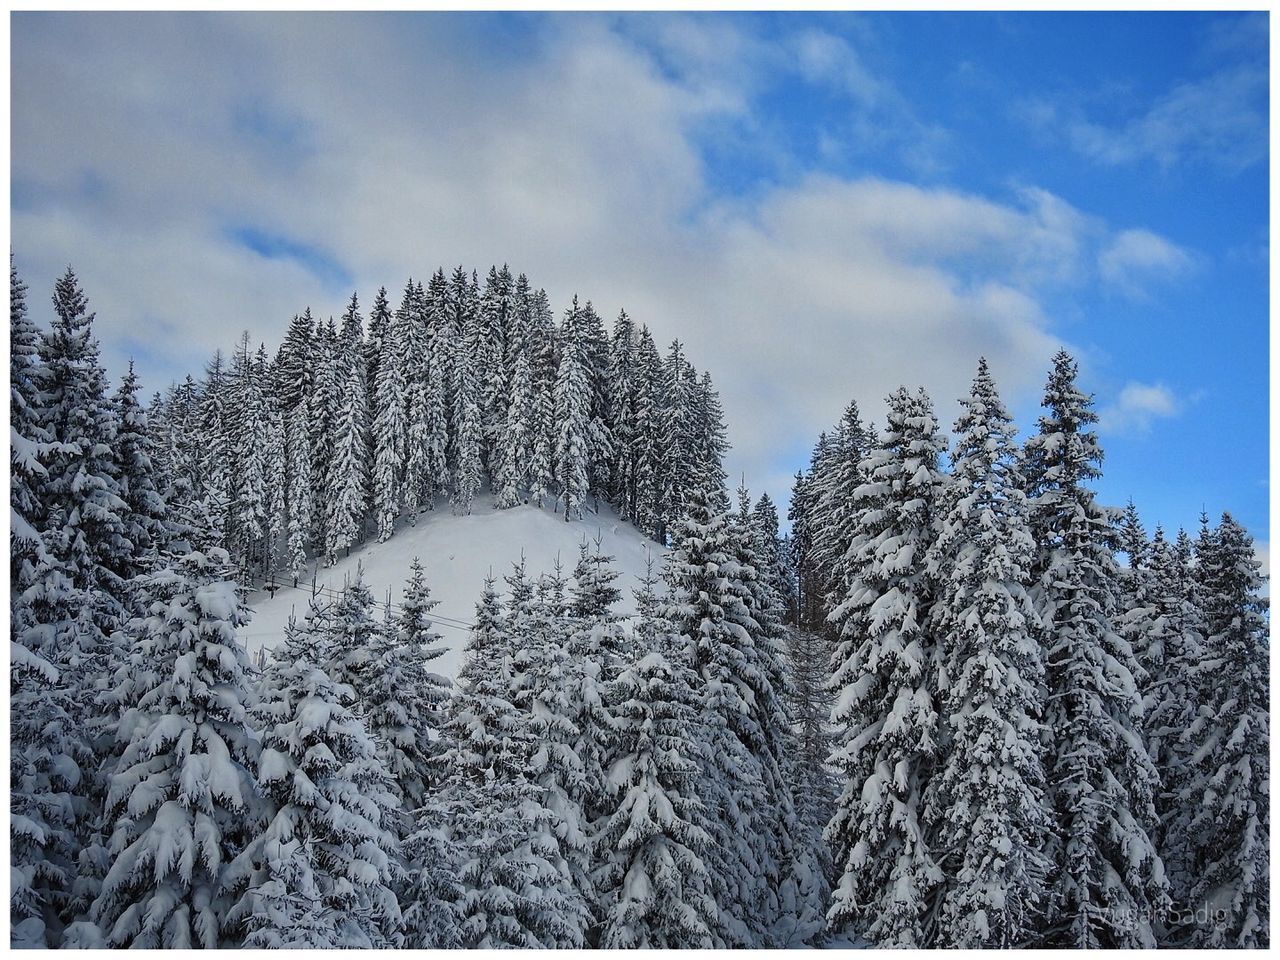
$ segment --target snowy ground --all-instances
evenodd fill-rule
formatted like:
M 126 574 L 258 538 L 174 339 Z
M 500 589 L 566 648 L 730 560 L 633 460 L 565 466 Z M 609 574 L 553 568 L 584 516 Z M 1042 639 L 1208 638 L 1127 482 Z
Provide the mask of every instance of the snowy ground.
M 377 600 L 385 600 L 389 589 L 393 603 L 398 603 L 413 557 L 420 558 L 433 597 L 441 602 L 433 613 L 438 631 L 450 649 L 432 668 L 448 676 L 456 674 L 467 632 L 484 579 L 490 571 L 499 578 L 508 574 L 523 552 L 530 577 L 551 570 L 558 554 L 567 577 L 575 565 L 581 540 L 600 537 L 603 551 L 614 557 L 624 596 L 617 610 L 624 613 L 633 609 L 632 590 L 645 569 L 646 554 L 652 553 L 655 571 L 660 571 L 664 550 L 601 504 L 598 516 L 589 509 L 583 519 L 566 524 L 562 515 L 527 505 L 499 512 L 487 495 L 478 498 L 470 516 L 454 516 L 446 503 L 419 516 L 416 528 L 403 524 L 386 543 L 368 542 L 331 567 L 317 570 L 316 585 L 336 590 L 362 565 L 364 578 Z M 280 641 L 291 613 L 302 619 L 307 611 L 311 582 L 277 590 L 274 597 L 259 589 L 248 596 L 255 615 L 239 634 L 251 655 Z

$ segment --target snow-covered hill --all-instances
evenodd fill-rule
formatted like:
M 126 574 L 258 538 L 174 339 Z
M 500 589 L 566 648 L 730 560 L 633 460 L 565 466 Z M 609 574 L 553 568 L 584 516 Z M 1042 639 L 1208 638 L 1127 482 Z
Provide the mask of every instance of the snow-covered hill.
M 488 495 L 478 498 L 469 516 L 453 516 L 446 503 L 420 516 L 415 527 L 402 525 L 387 543 L 366 542 L 331 568 L 320 567 L 316 576 L 317 587 L 338 590 L 359 566 L 376 599 L 385 600 L 389 589 L 392 601 L 397 604 L 413 558 L 420 558 L 433 597 L 441 601 L 433 613 L 437 628 L 450 650 L 432 668 L 451 677 L 459 666 L 462 648 L 484 578 L 491 572 L 501 579 L 523 555 L 530 577 L 551 570 L 558 555 L 567 575 L 572 572 L 582 540 L 600 537 L 602 550 L 614 558 L 624 596 L 618 608 L 621 613 L 633 609 L 632 590 L 645 569 L 646 555 L 652 554 L 656 571 L 660 570 L 664 550 L 602 504 L 598 516 L 589 509 L 583 519 L 566 524 L 563 515 L 529 506 L 497 511 Z M 251 655 L 280 641 L 291 613 L 301 619 L 307 612 L 311 586 L 310 580 L 296 588 L 286 587 L 271 594 L 256 590 L 248 598 L 255 615 L 240 633 Z

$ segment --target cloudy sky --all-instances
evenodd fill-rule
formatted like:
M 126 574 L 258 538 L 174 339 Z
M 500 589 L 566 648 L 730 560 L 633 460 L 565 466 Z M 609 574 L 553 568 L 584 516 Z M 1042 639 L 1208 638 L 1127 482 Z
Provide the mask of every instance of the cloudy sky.
M 1194 527 L 1199 512 L 1229 509 L 1261 539 L 1267 537 L 1268 219 L 1268 47 L 1266 14 L 510 15 L 13 15 L 12 19 L 12 249 L 38 304 L 67 263 L 73 263 L 96 310 L 105 360 L 116 375 L 131 356 L 152 388 L 192 371 L 244 329 L 273 345 L 299 310 L 338 315 L 353 289 L 365 300 L 443 265 L 507 263 L 547 289 L 558 311 L 576 291 L 609 319 L 622 307 L 712 373 L 722 393 L 734 448 L 729 469 L 786 503 L 791 475 L 851 397 L 881 423 L 883 396 L 900 383 L 926 385 L 948 425 L 983 353 L 1025 430 L 1032 429 L 1050 357 L 1060 344 L 1074 351 L 1099 407 L 1107 456 L 1102 494 L 1116 504 L 1132 496 L 1150 522 Z

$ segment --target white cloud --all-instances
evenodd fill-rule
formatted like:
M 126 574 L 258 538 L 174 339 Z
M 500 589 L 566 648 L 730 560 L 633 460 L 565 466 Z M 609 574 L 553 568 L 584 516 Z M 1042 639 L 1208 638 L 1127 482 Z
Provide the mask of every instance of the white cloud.
M 1149 283 L 1180 276 L 1193 267 L 1194 259 L 1190 253 L 1161 236 L 1144 229 L 1130 229 L 1118 233 L 1098 253 L 1098 267 L 1102 279 L 1132 296 L 1142 296 Z
M 1130 381 L 1124 385 L 1113 403 L 1101 409 L 1099 413 L 1099 426 L 1104 431 L 1117 434 L 1140 434 L 1148 432 L 1155 420 L 1173 417 L 1181 411 L 1183 405 L 1168 387 L 1159 383 L 1152 384 Z
M 1180 81 L 1151 101 L 1126 103 L 1127 93 L 1110 89 L 1096 99 L 1105 99 L 1108 113 L 1129 108 L 1123 119 L 1103 121 L 1090 114 L 1091 109 L 1074 94 L 1053 99 L 1042 95 L 1024 100 L 1014 108 L 1031 127 L 1058 134 L 1078 153 L 1108 167 L 1151 162 L 1166 170 L 1185 164 L 1207 164 L 1234 173 L 1264 161 L 1268 155 L 1268 26 L 1266 14 L 1251 14 L 1212 21 L 1205 33 L 1199 57 L 1202 75 Z
M 679 336 L 720 387 L 735 449 L 727 465 L 786 504 L 777 451 L 807 447 L 853 396 L 878 420 L 883 397 L 901 382 L 927 385 L 949 421 L 982 353 L 1011 399 L 1035 393 L 1057 342 L 1043 310 L 1046 289 L 1089 277 L 1107 228 L 1054 195 L 1030 187 L 1000 199 L 882 180 L 802 176 L 743 200 L 712 196 L 695 132 L 718 118 L 750 128 L 749 101 L 758 76 L 714 69 L 719 50 L 758 50 L 757 41 L 713 24 L 691 39 L 705 66 L 675 76 L 654 51 L 604 18 L 550 18 L 508 54 L 495 55 L 472 20 L 434 17 L 413 22 L 315 15 L 32 17 L 18 14 L 13 29 L 13 170 L 18 192 L 54 200 L 14 204 L 13 247 L 36 305 L 68 261 L 74 262 L 96 311 L 106 358 L 117 372 L 132 352 L 149 388 L 192 370 L 216 347 L 230 348 L 241 328 L 272 343 L 301 308 L 337 314 L 350 293 L 296 261 L 264 259 L 228 240 L 228 229 L 246 224 L 308 243 L 345 266 L 366 305 L 380 283 L 397 295 L 406 277 L 458 262 L 481 268 L 506 261 L 545 288 L 560 308 L 578 291 L 608 318 L 623 306 L 663 343 Z M 874 94 L 874 78 L 845 77 L 850 90 Z

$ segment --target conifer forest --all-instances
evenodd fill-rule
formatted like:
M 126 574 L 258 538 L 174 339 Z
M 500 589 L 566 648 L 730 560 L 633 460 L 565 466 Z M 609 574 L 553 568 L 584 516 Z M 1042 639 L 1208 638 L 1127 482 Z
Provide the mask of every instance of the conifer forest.
M 1112 948 L 1269 947 L 1269 623 L 1264 579 L 1251 535 L 1227 512 L 1186 531 L 1145 523 L 1139 505 L 1101 503 L 1098 414 L 1068 351 L 1045 357 L 1039 420 L 1016 425 L 986 359 L 955 357 L 972 382 L 954 423 L 942 423 L 926 390 L 906 384 L 869 410 L 852 403 L 820 437 L 784 504 L 730 476 L 716 358 L 657 341 L 641 316 L 602 317 L 588 300 L 554 303 L 531 279 L 506 267 L 445 269 L 294 317 L 279 344 L 232 338 L 201 369 L 165 385 L 109 375 L 100 352 L 92 294 L 69 267 L 51 290 L 31 290 L 11 264 L 10 946 L 38 948 L 757 948 L 798 947 Z M 494 543 L 491 574 L 455 597 L 431 582 L 425 557 L 406 560 L 394 585 L 347 575 L 340 590 L 309 589 L 326 570 L 412 543 L 447 554 L 440 517 L 542 518 L 583 533 L 578 555 L 541 570 Z M 643 544 L 650 561 L 629 575 L 586 529 L 601 516 Z M 287 626 L 249 650 L 244 627 L 277 590 L 299 599 Z M 469 615 L 462 632 L 443 636 L 436 606 Z M 447 647 L 461 648 L 458 670 L 441 667 Z

